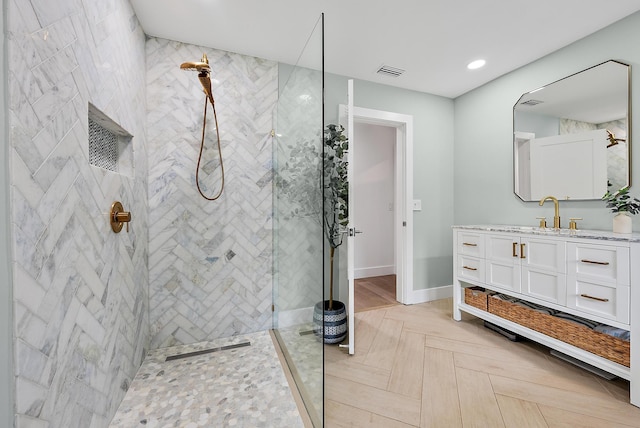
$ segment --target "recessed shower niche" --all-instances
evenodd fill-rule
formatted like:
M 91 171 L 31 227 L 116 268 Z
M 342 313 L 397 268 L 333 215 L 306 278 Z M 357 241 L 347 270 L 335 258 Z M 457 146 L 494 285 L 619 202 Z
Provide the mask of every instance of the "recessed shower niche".
M 94 166 L 131 177 L 133 177 L 133 148 L 131 143 L 133 136 L 118 124 L 89 102 L 88 107 L 88 132 L 89 154 L 89 163 Z

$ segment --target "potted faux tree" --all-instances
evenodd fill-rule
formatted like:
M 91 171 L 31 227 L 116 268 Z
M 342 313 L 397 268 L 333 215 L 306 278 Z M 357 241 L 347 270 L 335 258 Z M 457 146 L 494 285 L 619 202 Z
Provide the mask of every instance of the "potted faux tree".
M 344 127 L 340 125 L 328 124 L 324 131 L 324 138 L 323 163 L 324 229 L 329 247 L 330 266 L 329 271 L 329 299 L 316 304 L 314 308 L 314 331 L 318 337 L 323 330 L 324 343 L 339 343 L 344 340 L 347 332 L 347 317 L 344 303 L 334 299 L 334 271 L 335 251 L 343 242 L 344 232 L 348 222 L 348 193 L 347 160 L 348 140 L 344 132 Z
M 612 210 L 612 212 L 617 214 L 613 220 L 613 233 L 632 233 L 632 218 L 629 216 L 636 214 L 640 211 L 640 200 L 629 195 L 629 187 L 627 186 L 612 194 L 609 190 L 608 190 L 602 198 L 607 204 L 605 205 Z
M 303 140 L 288 148 L 289 154 L 285 163 L 277 172 L 275 180 L 282 194 L 286 195 L 290 208 L 290 217 L 312 217 L 321 221 L 329 248 L 329 299 L 314 305 L 314 332 L 317 337 L 324 337 L 324 343 L 338 343 L 345 339 L 347 328 L 346 309 L 344 303 L 334 299 L 334 265 L 336 249 L 343 243 L 344 229 L 348 223 L 348 198 L 347 159 L 348 141 L 342 126 L 330 124 L 324 130 L 323 143 L 324 147 L 321 156 L 313 142 Z M 323 201 L 324 211 L 319 205 Z

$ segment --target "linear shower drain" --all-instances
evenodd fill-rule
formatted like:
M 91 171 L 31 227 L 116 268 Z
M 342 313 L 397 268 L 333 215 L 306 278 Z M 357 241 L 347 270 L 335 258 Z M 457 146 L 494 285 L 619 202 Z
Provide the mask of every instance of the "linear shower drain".
M 244 342 L 236 344 L 218 347 L 197 351 L 181 354 L 174 355 L 166 357 L 165 362 L 175 360 L 187 358 L 211 353 L 221 351 L 239 348 L 244 347 L 251 346 L 251 342 Z

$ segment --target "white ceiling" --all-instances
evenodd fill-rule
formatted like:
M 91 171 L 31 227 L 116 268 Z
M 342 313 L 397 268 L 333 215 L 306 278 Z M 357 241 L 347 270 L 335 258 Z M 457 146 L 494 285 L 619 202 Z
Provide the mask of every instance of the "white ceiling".
M 640 9 L 639 0 L 344 0 L 131 0 L 144 31 L 151 36 L 240 53 L 295 65 L 321 13 L 325 13 L 325 71 L 332 73 L 453 98 L 586 36 Z M 407 70 L 402 76 L 395 78 L 376 74 L 377 69 L 383 64 Z M 465 66 L 477 58 L 485 58 L 488 64 L 480 70 L 470 71 Z M 185 58 L 186 62 L 199 58 Z

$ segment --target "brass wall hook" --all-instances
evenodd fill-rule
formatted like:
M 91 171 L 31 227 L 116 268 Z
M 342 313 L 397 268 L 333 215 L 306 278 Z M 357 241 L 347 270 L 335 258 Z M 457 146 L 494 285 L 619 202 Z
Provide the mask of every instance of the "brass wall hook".
M 112 205 L 110 213 L 110 222 L 112 229 L 115 233 L 119 233 L 122 229 L 124 223 L 126 223 L 126 231 L 129 232 L 129 223 L 131 220 L 131 213 L 127 211 L 124 211 L 123 205 L 119 201 L 115 201 Z

